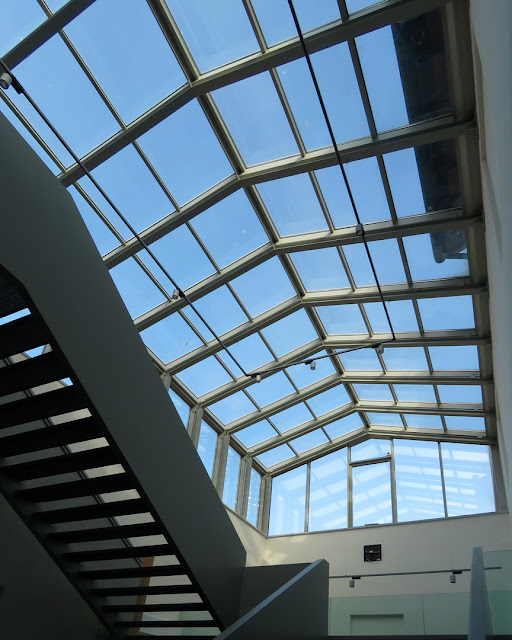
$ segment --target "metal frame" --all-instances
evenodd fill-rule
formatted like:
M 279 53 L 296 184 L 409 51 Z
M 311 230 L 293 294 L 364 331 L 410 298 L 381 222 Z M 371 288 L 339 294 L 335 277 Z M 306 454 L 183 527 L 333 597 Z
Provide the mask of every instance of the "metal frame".
M 123 122 L 62 28 L 91 4 L 91 0 L 71 0 L 52 16 L 42 1 L 38 0 L 49 19 L 3 57 L 6 64 L 13 68 L 58 32 L 120 126 L 120 131 L 81 159 L 89 171 L 131 143 L 169 199 L 169 210 L 176 209 L 139 235 L 148 246 L 183 224 L 187 226 L 214 267 L 214 274 L 186 290 L 187 298 L 193 302 L 227 284 L 249 319 L 221 337 L 227 347 L 255 333 L 262 338 L 275 358 L 269 367 L 278 368 L 326 351 L 337 373 L 315 384 L 300 390 L 286 373 L 296 392 L 224 426 L 207 407 L 237 392 L 249 393 L 255 380 L 230 374 L 233 381 L 197 398 L 175 375 L 210 356 L 216 357 L 222 348 L 217 340 L 207 341 L 183 313 L 185 299 L 174 299 L 136 254 L 143 248 L 137 237 L 125 241 L 77 181 L 84 173 L 77 164 L 63 170 L 59 177 L 64 186 L 75 185 L 121 244 L 103 257 L 109 270 L 133 256 L 167 300 L 134 320 L 139 332 L 178 312 L 203 342 L 203 346 L 167 364 L 151 353 L 167 387 L 176 388 L 192 407 L 187 428 L 196 447 L 203 418 L 221 434 L 214 469 L 214 482 L 221 496 L 227 452 L 230 442 L 243 457 L 236 511 L 246 514 L 248 491 L 247 478 L 253 464 L 262 473 L 266 471 L 255 456 L 357 411 L 365 427 L 272 467 L 262 480 L 263 503 L 258 520 L 263 529 L 268 524 L 271 477 L 346 445 L 370 437 L 402 437 L 489 443 L 494 445 L 496 433 L 488 295 L 478 149 L 467 2 L 457 0 L 390 0 L 349 16 L 344 0 L 338 0 L 341 20 L 313 30 L 304 37 L 310 54 L 345 41 L 348 45 L 370 132 L 368 137 L 337 145 L 343 163 L 373 156 L 377 159 L 392 219 L 365 225 L 365 237 L 369 242 L 396 238 L 407 278 L 406 283 L 381 286 L 386 300 L 412 300 L 420 331 L 400 334 L 393 346 L 424 347 L 430 371 L 423 373 L 387 372 L 384 366 L 380 373 L 346 372 L 334 352 L 340 349 L 375 345 L 391 336 L 373 333 L 359 336 L 328 336 L 314 308 L 327 305 L 358 304 L 367 327 L 371 328 L 362 304 L 380 301 L 378 287 L 356 287 L 342 248 L 362 241 L 354 226 L 335 230 L 313 171 L 337 164 L 337 156 L 331 147 L 307 151 L 275 67 L 303 57 L 298 37 L 268 48 L 250 0 L 242 0 L 261 51 L 204 74 L 200 72 L 164 0 L 146 0 L 187 78 L 187 83 L 128 125 Z M 408 125 L 393 131 L 377 132 L 355 38 L 396 21 L 406 20 L 438 8 L 442 11 L 453 116 Z M 197 99 L 234 171 L 232 175 L 180 207 L 138 145 L 137 138 L 193 99 Z M 262 72 L 269 71 L 300 153 L 294 156 L 247 168 L 210 92 Z M 456 141 L 462 197 L 461 208 L 401 218 L 397 217 L 383 159 L 384 153 L 449 139 Z M 218 267 L 191 223 L 196 216 L 239 189 L 243 189 L 270 241 L 226 267 Z M 326 218 L 326 231 L 279 238 L 275 226 L 256 187 L 263 182 L 308 172 Z M 412 282 L 402 237 L 460 228 L 467 230 L 470 277 L 424 282 Z M 311 420 L 248 450 L 236 441 L 236 432 L 328 389 L 342 383 L 352 402 Z M 251 317 L 229 283 L 235 278 L 277 255 L 295 291 L 294 296 L 255 318 Z M 292 260 L 293 253 L 336 246 L 351 288 L 325 292 L 306 292 Z M 400 434 L 392 428 L 370 426 L 365 411 L 478 416 L 486 417 L 486 433 L 462 432 L 443 432 L 405 428 Z M 475 330 L 423 331 L 417 300 L 423 298 L 472 294 L 475 313 Z M 303 308 L 319 338 L 278 358 L 260 331 Z M 399 403 L 391 385 L 394 403 L 359 401 L 351 385 L 370 382 L 389 385 L 407 383 L 434 385 L 437 405 Z M 478 345 L 480 372 L 433 372 L 427 346 Z M 482 384 L 483 406 L 440 404 L 436 384 Z M 45 142 L 10 102 L 7 94 L 0 95 L 58 166 L 63 167 Z

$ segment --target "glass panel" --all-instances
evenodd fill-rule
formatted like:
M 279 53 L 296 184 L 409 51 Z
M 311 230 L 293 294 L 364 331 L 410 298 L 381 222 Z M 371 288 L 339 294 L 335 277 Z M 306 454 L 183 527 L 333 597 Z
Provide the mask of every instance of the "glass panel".
M 164 296 L 136 262 L 133 258 L 129 258 L 117 266 L 111 269 L 109 272 L 132 318 L 134 318 L 165 301 Z
M 415 148 L 409 148 L 386 154 L 383 157 L 389 183 L 396 213 L 398 217 L 411 216 L 420 214 L 426 211 L 415 152 Z
M 373 348 L 364 348 L 341 354 L 339 358 L 344 369 L 350 371 L 354 370 L 357 371 L 375 371 L 382 372 L 382 367 L 378 358 Z
M 406 420 L 407 425 L 410 427 L 437 429 L 442 430 L 443 426 L 440 416 L 432 415 L 410 414 L 403 414 L 403 416 Z
M 448 516 L 469 515 L 475 513 L 495 512 L 495 505 L 489 451 L 487 446 L 479 445 L 452 443 L 441 443 L 441 448 L 448 512 Z
M 186 226 L 181 226 L 176 229 L 151 245 L 152 251 L 178 285 L 181 290 L 185 290 L 215 272 L 214 267 L 189 230 Z M 141 251 L 139 255 L 144 262 L 151 270 L 161 283 L 166 286 L 169 292 L 173 291 L 174 287 L 146 251 Z
M 239 150 L 246 165 L 252 165 L 299 153 L 298 148 L 269 72 L 265 72 L 237 82 L 212 92 L 213 96 L 221 114 Z
M 481 417 L 453 416 L 445 416 L 446 425 L 448 429 L 463 430 L 474 430 L 485 431 L 485 419 Z
M 430 280 L 435 279 L 467 276 L 469 271 L 466 247 L 467 247 L 464 229 L 430 234 L 422 234 L 403 238 L 404 244 L 412 279 L 417 280 Z
M 332 166 L 315 172 L 318 181 L 322 191 L 323 196 L 333 223 L 336 228 L 356 225 L 355 214 L 339 166 Z M 357 188 L 357 184 L 353 178 L 351 185 Z
M 357 445 L 351 447 L 351 454 L 350 458 L 351 462 L 356 462 L 378 458 L 389 455 L 391 451 L 391 444 L 389 440 L 371 439 Z
M 342 449 L 312 462 L 310 470 L 309 527 L 308 531 L 320 531 L 334 529 L 347 528 L 347 460 L 346 449 Z
M 259 192 L 280 236 L 285 236 L 328 229 L 327 223 L 322 211 L 320 204 L 308 174 L 303 173 L 297 175 L 265 182 L 258 185 Z
M 189 412 L 190 414 L 190 406 L 183 400 L 171 389 L 169 389 L 168 393 L 176 410 L 182 421 L 185 428 L 187 427 Z
M 207 408 L 224 424 L 227 424 L 246 415 L 256 411 L 256 407 L 242 391 L 240 391 L 231 395 L 226 398 L 211 405 Z
M 346 0 L 346 4 L 349 15 L 356 12 L 379 3 L 380 0 L 377 1 L 373 0 Z
M 367 418 L 372 425 L 391 426 L 402 427 L 403 429 L 403 424 L 401 419 L 400 414 L 392 413 L 370 412 L 366 412 Z
M 180 205 L 189 201 L 231 174 L 233 170 L 226 157 L 208 121 L 196 100 L 192 100 L 139 138 L 138 142 L 155 169 Z
M 301 364 L 287 368 L 287 373 L 300 390 L 303 388 L 321 380 L 337 372 L 336 371 L 329 358 L 323 358 L 316 361 L 314 370 L 312 371 L 309 365 Z M 326 352 L 319 352 L 316 357 L 326 355 Z
M 335 247 L 329 248 L 297 252 L 291 255 L 292 260 L 307 291 L 313 291 L 344 288 L 349 288 L 350 284 L 338 252 Z
M 82 156 L 118 131 L 119 126 L 82 70 L 59 35 L 55 35 L 16 67 L 16 74 L 20 83 L 30 89 L 30 95 L 76 154 Z M 39 131 L 38 122 L 32 118 L 32 109 L 26 111 L 24 99 L 13 91 L 9 96 Z M 45 138 L 45 133 L 42 129 L 41 135 Z
M 238 0 L 222 0 L 212 3 L 201 0 L 189 0 L 185 3 L 179 0 L 165 0 L 200 71 L 204 72 L 241 58 L 260 49 L 243 6 Z
M 177 374 L 177 377 L 197 398 L 219 387 L 232 381 L 232 378 L 213 355 L 200 361 Z
M 432 364 L 434 370 L 479 370 L 478 348 L 473 345 L 464 345 L 462 346 L 432 347 L 428 348 Z
M 250 314 L 254 317 L 275 306 L 296 294 L 277 256 L 269 260 L 245 273 L 231 282 L 233 288 Z M 267 285 L 272 282 L 272 288 Z
M 249 523 L 257 527 L 260 500 L 261 480 L 261 476 L 254 468 L 251 469 L 248 501 L 246 519 Z
M 242 324 L 247 321 L 247 317 L 238 303 L 227 287 L 223 286 L 213 291 L 205 296 L 194 302 L 194 306 L 205 319 L 217 335 L 221 335 L 226 332 Z M 189 307 L 185 307 L 184 312 L 193 322 L 197 322 L 198 316 Z
M 398 522 L 414 521 L 445 517 L 440 465 L 438 444 L 433 442 L 394 440 L 394 449 L 397 512 Z
M 272 45 L 278 42 L 297 36 L 297 32 L 287 0 L 274 0 L 270 2 L 266 0 L 253 0 L 252 3 L 265 38 L 268 45 Z M 300 28 L 303 33 L 322 25 L 340 18 L 336 0 L 324 0 L 320 3 L 314 5 L 308 0 L 294 0 L 293 4 L 299 21 Z
M 299 403 L 299 404 L 284 410 L 271 416 L 270 420 L 281 433 L 285 432 L 290 429 L 313 419 L 313 415 L 312 414 L 304 403 Z
M 473 403 L 482 404 L 482 391 L 480 386 L 474 385 L 438 385 L 437 387 L 441 403 Z
M 164 364 L 168 363 L 202 345 L 203 343 L 179 314 L 175 313 L 144 330 L 140 334 L 145 343 L 151 350 Z
M 15 2 L 2 2 L 2 28 L 3 34 L 0 46 L 0 55 L 2 56 L 10 50 L 20 42 L 46 19 L 46 16 L 35 0 L 18 0 Z
M 385 220 L 387 220 L 391 217 L 377 160 L 374 156 L 345 164 L 345 168 L 351 191 L 354 198 L 359 216 L 363 224 Z
M 399 251 L 398 244 L 396 239 L 389 239 L 370 242 L 369 247 L 370 252 L 380 284 L 386 284 L 406 282 L 406 278 L 401 257 Z M 348 262 L 350 269 L 355 281 L 356 286 L 361 287 L 375 285 L 375 280 L 363 243 L 344 246 L 343 250 Z
M 256 402 L 260 408 L 288 395 L 297 393 L 290 383 L 286 376 L 283 372 L 279 372 L 257 383 L 253 384 L 247 388 L 248 393 Z
M 337 386 L 318 394 L 307 401 L 310 407 L 317 416 L 319 416 L 341 406 L 351 402 L 351 400 L 343 384 Z
M 474 328 L 475 324 L 473 309 L 472 296 L 459 296 L 453 297 L 419 299 L 418 302 L 420 313 L 423 324 L 425 330 L 438 330 L 465 329 Z
M 213 469 L 217 439 L 217 432 L 203 421 L 201 425 L 197 451 L 209 476 L 211 477 Z
M 262 442 L 278 435 L 275 429 L 265 420 L 238 431 L 233 435 L 246 447 L 251 447 Z
M 222 498 L 223 502 L 230 508 L 234 510 L 236 507 L 236 502 L 238 486 L 241 458 L 239 454 L 231 447 L 229 447 L 227 457 Z
M 369 135 L 369 129 L 355 73 L 347 43 L 344 42 L 313 54 L 311 58 L 315 73 L 334 133 L 336 141 L 339 143 Z M 331 145 L 330 136 L 325 142 L 323 146 Z M 306 84 L 304 91 L 308 88 Z M 337 79 L 333 83 L 333 78 Z
M 133 0 L 127 3 L 123 0 L 97 0 L 88 9 L 74 19 L 64 30 L 124 121 L 130 122 L 187 81 L 149 8 L 144 0 Z M 137 80 L 143 80 L 143 91 Z M 141 46 L 133 45 L 141 42 Z
M 443 31 L 440 12 L 435 11 L 411 20 L 385 27 L 356 38 L 356 42 L 376 124 L 378 131 L 399 127 L 409 123 L 444 115 L 450 112 L 450 104 L 448 80 L 444 52 Z
M 390 462 L 374 464 L 365 466 L 355 467 L 352 470 L 353 496 L 353 527 L 371 524 L 382 524 L 392 522 L 391 490 L 390 473 Z
M 420 347 L 394 347 L 392 348 L 385 348 L 383 356 L 384 362 L 387 370 L 410 371 L 428 371 L 428 366 L 425 354 L 424 349 Z
M 282 319 L 275 322 L 266 328 L 261 332 L 274 352 L 279 357 L 310 342 L 318 339 L 318 334 L 314 329 L 305 310 L 302 309 Z
M 401 384 L 395 384 L 393 387 L 399 402 L 429 402 L 436 403 L 437 401 L 435 395 L 433 386 L 427 385 Z
M 413 304 L 411 300 L 399 300 L 395 301 L 386 301 L 386 308 L 390 317 L 393 328 L 395 332 L 419 331 L 418 325 Z M 390 333 L 390 327 L 383 306 L 381 302 L 365 303 L 364 307 L 373 332 L 376 333 Z
M 132 145 L 128 145 L 91 172 L 93 176 L 132 226 L 139 232 L 173 211 L 173 206 Z M 120 218 L 108 205 L 103 199 L 95 199 L 99 194 L 88 179 L 79 182 L 111 221 L 116 228 L 122 232 L 125 238 L 130 238 L 133 234 L 128 228 L 123 226 Z M 105 208 L 102 203 L 107 204 Z
M 92 237 L 100 254 L 104 255 L 119 244 L 118 240 L 92 208 L 75 188 L 69 188 L 68 190 Z
M 386 401 L 395 402 L 388 384 L 352 384 L 353 388 L 359 400 Z
M 286 445 L 282 445 L 259 455 L 257 458 L 265 467 L 269 468 L 283 461 L 295 456 L 292 450 Z
M 268 243 L 268 238 L 243 190 L 238 190 L 211 207 L 193 219 L 191 223 L 220 269 L 224 267 L 264 244 Z
M 279 535 L 304 532 L 305 519 L 305 500 L 307 467 L 304 465 L 272 479 L 272 489 L 269 528 L 269 535 Z
M 355 303 L 348 305 L 338 305 L 317 307 L 315 308 L 327 333 L 331 335 L 360 334 L 368 335 L 368 330 L 365 324 L 359 308 Z
M 259 335 L 254 334 L 230 346 L 229 351 L 248 372 L 259 368 L 263 365 L 273 360 L 273 356 Z M 229 361 L 227 366 L 230 366 Z
M 354 413 L 350 415 L 330 423 L 323 427 L 331 439 L 336 439 L 352 431 L 360 428 L 364 425 L 358 413 Z
M 290 441 L 291 447 L 299 454 L 329 442 L 328 439 L 322 431 L 321 429 L 318 429 L 309 433 Z

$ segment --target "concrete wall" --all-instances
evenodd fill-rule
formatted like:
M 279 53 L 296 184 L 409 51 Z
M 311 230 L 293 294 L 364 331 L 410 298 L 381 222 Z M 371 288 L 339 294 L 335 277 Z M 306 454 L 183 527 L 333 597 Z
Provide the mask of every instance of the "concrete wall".
M 449 569 L 465 569 L 471 567 L 472 547 L 481 546 L 488 551 L 512 549 L 512 530 L 508 513 L 471 516 L 426 522 L 367 527 L 359 529 L 273 537 L 267 538 L 234 514 L 229 514 L 248 553 L 248 565 L 311 562 L 319 558 L 327 559 L 330 567 L 330 576 L 372 574 Z M 468 573 L 457 576 L 455 585 L 449 582 L 449 574 L 364 578 L 355 581 L 355 587 L 350 589 L 348 579 L 330 579 L 330 635 L 371 635 L 377 629 L 379 634 L 467 634 L 469 578 Z M 363 562 L 363 548 L 365 544 L 382 544 L 382 561 L 373 563 Z M 508 587 L 494 579 L 496 590 L 505 591 Z
M 477 111 L 480 137 L 482 182 L 484 205 L 490 298 L 490 313 L 493 342 L 493 355 L 499 441 L 508 502 L 512 504 L 512 395 L 510 391 L 512 380 L 512 299 L 510 281 L 512 270 L 512 119 L 510 115 L 512 106 L 512 3 L 508 0 L 471 0 L 470 6 L 474 40 Z

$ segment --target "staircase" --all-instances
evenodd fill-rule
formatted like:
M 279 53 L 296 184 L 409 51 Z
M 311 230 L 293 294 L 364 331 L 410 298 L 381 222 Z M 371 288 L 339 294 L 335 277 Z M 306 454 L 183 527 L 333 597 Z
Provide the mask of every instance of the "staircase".
M 97 615 L 113 638 L 128 638 L 157 629 L 159 638 L 177 637 L 165 634 L 165 629 L 187 629 L 196 638 L 210 638 L 219 632 L 221 625 L 176 546 L 102 422 L 52 335 L 21 285 L 6 276 L 0 286 L 0 358 L 4 365 L 0 369 L 0 490 Z M 44 354 L 29 358 L 24 352 L 44 345 Z

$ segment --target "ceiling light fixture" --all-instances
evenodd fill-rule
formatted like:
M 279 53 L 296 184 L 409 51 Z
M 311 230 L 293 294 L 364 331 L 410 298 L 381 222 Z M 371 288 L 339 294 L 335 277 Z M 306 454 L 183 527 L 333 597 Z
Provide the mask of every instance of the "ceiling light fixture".
M 7 72 L 3 72 L 0 76 L 0 87 L 5 90 L 6 90 L 11 86 L 12 82 L 12 76 L 8 73 Z

